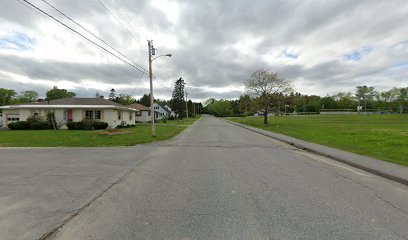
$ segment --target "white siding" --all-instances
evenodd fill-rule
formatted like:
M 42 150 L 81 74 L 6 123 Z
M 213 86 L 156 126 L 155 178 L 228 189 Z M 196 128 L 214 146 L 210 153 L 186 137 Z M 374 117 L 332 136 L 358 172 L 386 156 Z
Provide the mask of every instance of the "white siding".
M 20 121 L 24 121 L 27 120 L 28 117 L 32 116 L 31 113 L 30 109 L 20 109 L 19 112 L 20 117 Z
M 76 122 L 83 120 L 83 110 L 77 109 L 73 109 L 73 121 Z
M 151 121 L 151 117 L 147 114 L 150 112 L 146 111 L 141 111 L 141 116 L 137 116 L 135 120 L 138 122 L 147 122 Z

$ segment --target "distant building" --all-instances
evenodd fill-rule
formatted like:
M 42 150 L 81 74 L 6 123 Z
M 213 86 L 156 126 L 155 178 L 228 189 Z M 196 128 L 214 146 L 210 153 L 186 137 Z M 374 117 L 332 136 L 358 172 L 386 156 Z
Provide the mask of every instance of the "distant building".
M 126 106 L 137 110 L 135 120 L 137 122 L 142 122 L 144 123 L 149 122 L 151 121 L 151 117 L 150 110 L 149 108 L 141 104 L 136 103 Z
M 171 112 L 166 108 L 162 106 L 155 102 L 153 105 L 154 107 L 155 115 L 155 119 L 161 120 L 162 119 L 165 117 L 169 117 Z
M 163 106 L 168 109 L 170 113 L 170 116 L 175 117 L 176 117 L 176 115 L 174 111 L 167 105 Z

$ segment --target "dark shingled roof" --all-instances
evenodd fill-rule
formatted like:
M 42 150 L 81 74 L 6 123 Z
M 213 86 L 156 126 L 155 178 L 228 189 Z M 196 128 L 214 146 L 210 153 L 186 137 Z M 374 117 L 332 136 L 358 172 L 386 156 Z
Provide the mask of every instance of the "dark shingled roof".
M 31 103 L 19 104 L 17 105 L 111 105 L 121 107 L 127 107 L 123 105 L 106 99 L 100 98 L 61 98 L 63 99 L 58 99 L 54 100 L 35 103 Z
M 141 104 L 135 103 L 133 104 L 127 106 L 127 107 L 136 109 L 140 111 L 147 111 L 151 110 L 147 107 Z

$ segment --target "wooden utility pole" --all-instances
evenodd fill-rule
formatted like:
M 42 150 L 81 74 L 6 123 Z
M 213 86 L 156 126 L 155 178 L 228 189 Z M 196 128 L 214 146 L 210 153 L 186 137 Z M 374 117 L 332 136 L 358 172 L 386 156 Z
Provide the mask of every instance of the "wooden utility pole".
M 188 97 L 187 99 L 188 94 L 186 90 L 185 89 L 186 101 L 186 117 L 188 118 L 189 117 L 188 114 Z
M 150 108 L 151 116 L 152 132 L 152 136 L 155 137 L 155 125 L 154 106 L 154 100 L 153 91 L 152 72 L 152 56 L 153 42 L 152 40 L 148 40 L 148 46 L 149 64 L 149 69 L 150 87 L 150 101 L 151 105 Z

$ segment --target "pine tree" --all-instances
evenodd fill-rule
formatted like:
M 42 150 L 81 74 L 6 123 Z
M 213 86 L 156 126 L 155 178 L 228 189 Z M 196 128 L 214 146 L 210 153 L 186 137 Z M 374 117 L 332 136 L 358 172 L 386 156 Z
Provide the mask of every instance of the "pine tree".
M 109 100 L 111 101 L 115 101 L 116 99 L 116 93 L 115 89 L 112 88 L 110 91 L 109 96 Z
M 179 78 L 175 83 L 174 89 L 172 94 L 172 98 L 170 102 L 170 106 L 179 118 L 181 118 L 185 117 L 186 114 L 185 109 L 184 90 L 184 86 L 185 84 L 183 79 L 181 78 Z

